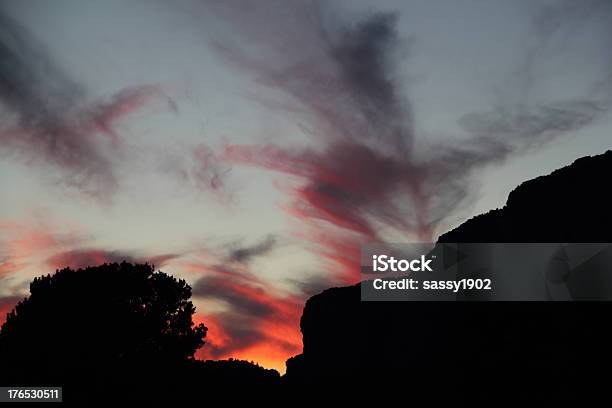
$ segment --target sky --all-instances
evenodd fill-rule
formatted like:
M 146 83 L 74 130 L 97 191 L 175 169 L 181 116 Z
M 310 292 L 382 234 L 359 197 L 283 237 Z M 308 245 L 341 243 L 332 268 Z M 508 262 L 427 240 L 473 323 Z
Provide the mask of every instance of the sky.
M 285 359 L 302 351 L 299 321 L 305 299 L 327 287 L 355 283 L 359 278 L 359 245 L 374 242 L 434 242 L 437 236 L 475 215 L 503 205 L 509 192 L 523 181 L 547 173 L 585 155 L 600 154 L 612 147 L 610 106 L 612 91 L 612 3 L 604 0 L 566 1 L 561 0 L 311 1 L 304 0 L 142 1 L 0 1 L 0 293 L 1 316 L 26 294 L 31 278 L 67 266 L 76 267 L 120 260 L 153 262 L 160 270 L 186 279 L 192 286 L 197 321 L 209 327 L 206 344 L 198 351 L 197 358 L 243 358 L 283 372 Z

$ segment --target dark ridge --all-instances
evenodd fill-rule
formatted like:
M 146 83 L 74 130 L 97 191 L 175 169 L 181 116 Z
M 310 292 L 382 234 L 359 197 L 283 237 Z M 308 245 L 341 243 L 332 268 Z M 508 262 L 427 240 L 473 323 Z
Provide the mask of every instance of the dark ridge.
M 550 174 L 524 182 L 510 193 L 505 206 L 476 216 L 454 229 L 440 236 L 437 242 L 610 242 L 610 231 L 597 225 L 612 225 L 612 215 L 609 198 L 605 197 L 608 176 L 612 173 L 612 150 L 600 155 L 579 158 L 570 165 L 554 171 Z
M 427 399 L 430 404 L 437 400 L 459 404 L 485 400 L 494 406 L 510 400 L 553 403 L 582 400 L 582 385 L 599 386 L 603 381 L 596 376 L 599 369 L 610 367 L 612 362 L 612 335 L 608 325 L 612 310 L 612 303 L 604 302 L 360 302 L 360 285 L 328 289 L 306 301 L 301 323 L 304 349 L 302 354 L 288 360 L 285 381 L 290 387 L 327 388 L 347 395 L 360 389 L 377 391 L 377 395 L 406 395 L 405 402 Z M 475 217 L 440 237 L 439 242 L 612 242 L 612 197 L 607 190 L 607 180 L 612 171 L 612 151 L 601 155 L 579 159 L 569 166 L 521 184 L 510 194 L 506 206 Z

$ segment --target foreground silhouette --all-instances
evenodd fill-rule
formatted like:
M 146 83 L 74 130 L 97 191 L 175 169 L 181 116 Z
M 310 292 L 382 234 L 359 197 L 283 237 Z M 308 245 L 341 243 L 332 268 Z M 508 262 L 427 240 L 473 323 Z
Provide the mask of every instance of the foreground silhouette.
M 75 401 L 110 400 L 153 401 L 208 400 L 222 398 L 227 402 L 258 396 L 268 398 L 281 390 L 293 392 L 302 399 L 320 397 L 325 390 L 347 400 L 364 397 L 392 397 L 408 403 L 426 399 L 430 404 L 441 401 L 461 406 L 480 400 L 494 407 L 517 399 L 525 404 L 583 402 L 589 391 L 606 389 L 607 371 L 612 364 L 611 302 L 360 302 L 360 285 L 329 289 L 307 300 L 301 322 L 304 346 L 303 353 L 287 360 L 287 374 L 281 379 L 277 373 L 244 361 L 197 361 L 192 353 L 203 343 L 207 328 L 192 323 L 193 308 L 189 286 L 146 265 L 108 264 L 77 271 L 67 269 L 32 282 L 30 297 L 19 304 L 9 316 L 0 333 L 0 384 L 25 385 L 64 385 L 64 399 Z M 525 183 L 512 192 L 505 207 L 476 217 L 440 238 L 440 242 L 612 242 L 612 198 L 604 181 L 612 171 L 612 151 L 603 155 L 577 160 L 573 165 Z
M 195 309 L 190 299 L 191 289 L 186 283 L 162 272 L 155 272 L 152 265 L 143 264 L 107 264 L 78 270 L 64 269 L 54 274 L 37 278 L 30 284 L 30 296 L 22 301 L 9 313 L 0 333 L 0 385 L 18 385 L 63 386 L 65 401 L 119 400 L 148 401 L 192 399 L 199 396 L 203 386 L 215 386 L 231 384 L 254 384 L 264 387 L 278 382 L 278 372 L 240 361 L 203 362 L 192 359 L 195 351 L 203 344 L 207 329 L 203 324 L 193 325 L 192 318 Z
M 307 300 L 301 322 L 304 346 L 303 353 L 288 360 L 285 381 L 294 388 L 326 389 L 349 396 L 357 389 L 365 390 L 372 396 L 396 395 L 404 402 L 426 400 L 431 404 L 437 401 L 466 405 L 481 400 L 493 407 L 516 399 L 531 404 L 538 401 L 550 404 L 554 402 L 583 401 L 593 389 L 602 388 L 612 363 L 612 302 L 360 302 L 360 285 L 329 289 Z M 440 242 L 612 242 L 612 196 L 605 181 L 612 172 L 612 150 L 602 155 L 579 159 L 572 165 L 523 184 L 512 192 L 505 207 L 476 217 L 441 237 Z

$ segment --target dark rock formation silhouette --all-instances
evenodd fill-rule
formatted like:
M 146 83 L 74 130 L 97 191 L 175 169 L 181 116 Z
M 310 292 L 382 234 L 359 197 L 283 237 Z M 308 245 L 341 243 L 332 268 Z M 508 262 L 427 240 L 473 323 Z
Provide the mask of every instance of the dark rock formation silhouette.
M 612 303 L 606 302 L 360 302 L 360 284 L 355 286 L 329 289 L 308 299 L 301 320 L 303 339 L 303 354 L 288 359 L 285 379 L 288 386 L 325 388 L 347 394 L 360 390 L 371 395 L 385 396 L 385 387 L 406 402 L 425 398 L 431 403 L 437 400 L 461 404 L 481 400 L 490 402 L 493 406 L 513 400 L 552 402 L 580 401 L 583 397 L 583 385 L 588 381 L 591 388 L 602 384 L 597 370 L 608 370 L 612 361 L 612 332 L 609 327 Z M 583 158 L 549 175 L 525 182 L 511 193 L 505 207 L 477 216 L 439 238 L 439 242 L 612 242 L 612 199 L 606 182 L 612 172 L 612 150 L 601 155 Z
M 609 198 L 608 179 L 612 169 L 612 150 L 600 155 L 580 158 L 570 165 L 554 171 L 550 174 L 524 182 L 510 193 L 505 206 L 474 217 L 453 230 L 440 236 L 437 242 L 610 242 L 612 220 L 611 199 Z

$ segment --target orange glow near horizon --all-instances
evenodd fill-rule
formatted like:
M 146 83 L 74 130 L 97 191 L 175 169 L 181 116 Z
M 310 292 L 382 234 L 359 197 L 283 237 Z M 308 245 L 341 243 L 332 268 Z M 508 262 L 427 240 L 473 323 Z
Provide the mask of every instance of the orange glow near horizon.
M 227 346 L 231 340 L 225 332 L 217 319 L 208 317 L 194 316 L 194 324 L 204 323 L 208 329 L 205 345 L 196 352 L 195 357 L 202 360 L 210 360 L 208 359 L 220 360 L 232 358 L 242 360 L 251 361 L 265 368 L 277 370 L 282 376 L 285 372 L 286 368 L 285 363 L 287 359 L 297 354 L 301 353 L 301 335 L 298 324 L 295 328 L 287 326 L 276 328 L 275 337 L 279 340 L 283 340 L 286 344 L 281 344 L 273 339 L 256 343 L 243 349 L 237 350 L 230 350 L 226 353 L 212 358 L 206 354 L 210 351 L 209 347 L 214 347 Z M 5 322 L 7 313 L 13 309 L 16 303 L 12 304 L 1 305 L 0 310 L 0 326 Z M 295 347 L 295 350 L 286 345 L 288 344 Z M 274 327 L 273 321 L 268 326 Z
M 302 297 L 278 288 L 243 269 L 231 273 L 222 268 L 212 268 L 217 260 L 211 256 L 207 258 L 198 258 L 198 263 L 189 264 L 179 261 L 174 268 L 164 268 L 165 272 L 188 279 L 192 285 L 203 277 L 215 278 L 211 285 L 222 294 L 230 294 L 233 298 L 243 300 L 247 306 L 225 309 L 224 299 L 219 300 L 212 296 L 213 307 L 217 301 L 222 308 L 209 307 L 205 304 L 199 305 L 197 296 L 192 298 L 199 310 L 204 310 L 204 314 L 196 313 L 193 318 L 195 324 L 204 323 L 208 330 L 204 345 L 195 353 L 196 358 L 204 360 L 235 359 L 250 361 L 285 374 L 285 360 L 302 352 L 302 338 L 300 330 L 300 322 L 304 301 Z M 35 276 L 42 275 L 67 266 L 77 268 L 92 264 L 115 262 L 124 254 L 120 252 L 82 246 L 80 229 L 70 223 L 60 223 L 69 227 L 59 228 L 54 221 L 43 224 L 1 221 L 0 226 L 4 258 L 0 259 L 0 277 L 9 279 L 15 277 L 22 278 L 20 284 L 0 295 L 0 326 L 6 319 L 6 314 L 12 310 L 17 302 L 27 296 L 27 283 Z
M 302 338 L 300 330 L 299 321 L 301 314 L 301 309 L 299 314 L 291 313 L 286 319 L 276 319 L 277 315 L 255 323 L 253 331 L 262 335 L 262 337 L 245 345 L 240 343 L 242 339 L 233 338 L 226 330 L 221 319 L 215 316 L 206 316 L 198 315 L 194 316 L 194 323 L 204 323 L 208 330 L 204 345 L 195 354 L 196 358 L 203 360 L 224 360 L 230 358 L 254 362 L 265 368 L 277 370 L 281 375 L 285 373 L 286 368 L 285 363 L 287 359 L 302 352 Z

